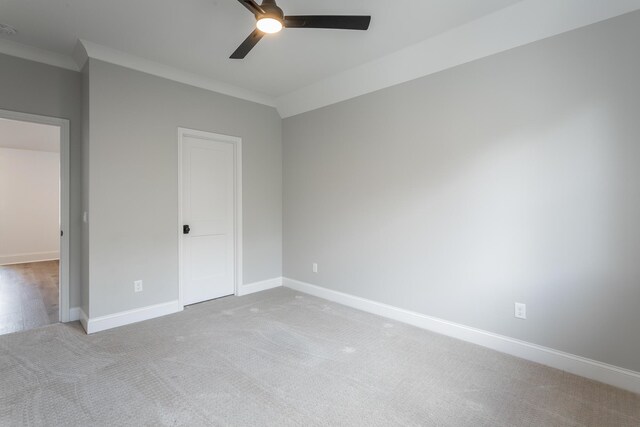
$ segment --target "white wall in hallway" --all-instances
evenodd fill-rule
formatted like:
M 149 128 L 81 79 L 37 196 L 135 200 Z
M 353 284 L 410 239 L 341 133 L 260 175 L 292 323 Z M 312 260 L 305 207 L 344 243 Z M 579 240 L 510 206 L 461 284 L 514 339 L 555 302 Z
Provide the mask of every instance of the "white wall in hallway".
M 0 264 L 35 261 L 59 258 L 59 153 L 51 152 L 5 148 L 0 148 Z

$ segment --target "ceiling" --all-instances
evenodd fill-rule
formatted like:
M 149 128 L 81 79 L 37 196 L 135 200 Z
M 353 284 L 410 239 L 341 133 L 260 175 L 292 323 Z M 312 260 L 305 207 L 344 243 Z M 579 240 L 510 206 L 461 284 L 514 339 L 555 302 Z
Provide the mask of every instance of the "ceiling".
M 254 17 L 235 0 L 3 0 L 0 4 L 0 22 L 16 28 L 19 34 L 0 38 L 70 56 L 79 38 L 195 74 L 275 97 L 282 96 L 335 74 L 381 57 L 514 4 L 520 0 L 371 0 L 279 0 L 278 4 L 288 14 L 371 14 L 373 20 L 367 32 L 330 30 L 290 29 L 265 37 L 245 60 L 229 60 L 229 56 L 254 28 Z
M 40 151 L 53 152 L 60 152 L 60 128 L 55 126 L 18 121 L 0 118 L 0 148 L 8 148 Z

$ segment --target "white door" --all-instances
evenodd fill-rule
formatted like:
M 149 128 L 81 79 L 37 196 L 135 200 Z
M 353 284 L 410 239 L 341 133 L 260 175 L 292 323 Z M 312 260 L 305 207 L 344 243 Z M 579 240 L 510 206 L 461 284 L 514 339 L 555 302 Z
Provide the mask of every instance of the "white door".
M 183 254 L 182 265 L 182 274 L 183 304 L 188 305 L 233 294 L 235 286 L 235 274 L 234 195 L 234 147 L 232 143 L 208 138 L 183 134 L 181 147 L 182 153 L 182 198 L 181 202 L 183 229 L 181 230 Z

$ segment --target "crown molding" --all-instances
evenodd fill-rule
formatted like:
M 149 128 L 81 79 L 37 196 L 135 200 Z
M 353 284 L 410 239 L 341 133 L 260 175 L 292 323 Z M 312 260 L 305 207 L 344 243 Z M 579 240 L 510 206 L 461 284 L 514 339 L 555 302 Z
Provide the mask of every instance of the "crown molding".
M 31 46 L 5 39 L 0 39 L 0 53 L 24 59 L 46 64 L 74 71 L 78 71 L 76 64 L 72 58 L 68 56 Z
M 78 70 L 83 70 L 85 65 L 88 60 L 88 54 L 81 40 L 78 40 L 72 54 L 72 58 L 77 66 Z
M 79 43 L 85 51 L 83 52 L 78 45 L 74 52 L 74 58 L 78 61 L 77 66 L 81 70 L 87 58 L 95 59 L 124 67 L 207 90 L 269 106 L 275 107 L 275 100 L 267 95 L 199 75 L 133 55 L 111 48 L 85 40 L 80 39 Z
M 383 57 L 337 74 L 280 97 L 276 101 L 278 111 L 283 118 L 289 117 L 353 98 L 428 75 L 488 56 L 640 9 L 640 0 L 524 0 L 513 5 Z

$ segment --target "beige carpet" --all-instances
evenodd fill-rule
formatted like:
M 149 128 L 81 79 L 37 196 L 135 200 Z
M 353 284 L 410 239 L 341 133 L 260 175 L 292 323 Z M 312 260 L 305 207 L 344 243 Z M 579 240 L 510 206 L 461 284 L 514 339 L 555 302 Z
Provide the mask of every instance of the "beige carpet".
M 101 425 L 222 425 L 431 426 L 640 426 L 640 396 L 469 344 L 288 290 L 277 289 L 239 298 L 231 297 L 191 307 L 182 313 L 88 336 L 76 325 L 55 325 L 0 337 L 0 425 Z

